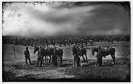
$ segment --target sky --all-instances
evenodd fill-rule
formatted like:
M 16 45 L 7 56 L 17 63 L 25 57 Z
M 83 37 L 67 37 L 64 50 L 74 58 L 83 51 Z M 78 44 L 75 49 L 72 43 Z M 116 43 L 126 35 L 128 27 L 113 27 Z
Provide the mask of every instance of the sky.
M 86 2 L 82 3 L 74 2 L 50 2 L 44 3 L 46 2 L 40 3 L 31 2 L 29 3 L 24 3 L 20 2 L 16 3 L 15 2 L 13 3 L 4 3 L 3 6 L 3 29 L 2 34 L 5 36 L 51 36 L 78 35 L 121 35 L 130 34 L 130 10 L 127 6 L 123 6 L 117 3 L 118 4 L 112 3 L 92 3 Z

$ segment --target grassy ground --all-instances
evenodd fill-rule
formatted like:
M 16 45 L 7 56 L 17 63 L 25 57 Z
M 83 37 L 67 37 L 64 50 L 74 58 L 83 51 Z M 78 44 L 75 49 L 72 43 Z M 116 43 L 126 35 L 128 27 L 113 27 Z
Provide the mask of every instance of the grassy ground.
M 104 63 L 103 67 L 101 67 L 95 66 L 95 60 L 93 60 L 87 65 L 82 66 L 84 67 L 74 67 L 72 64 L 71 60 L 65 60 L 66 62 L 66 64 L 64 64 L 60 67 L 56 67 L 52 64 L 43 65 L 42 67 L 37 67 L 34 65 L 25 65 L 24 63 L 20 63 L 22 62 L 12 65 L 4 65 L 3 72 L 3 80 L 6 81 L 40 81 L 41 80 L 45 81 L 49 81 L 49 78 L 50 79 L 54 79 L 50 81 L 54 81 L 55 78 L 57 80 L 63 79 L 65 82 L 66 80 L 73 81 L 95 81 L 93 82 L 100 81 L 129 81 L 126 78 L 128 77 L 130 69 L 129 68 L 128 63 L 129 59 L 123 58 L 125 59 L 120 59 L 120 58 L 115 61 L 117 61 L 116 65 L 112 65 L 111 62 L 111 60 L 108 60 L 104 61 Z
M 32 61 L 32 65 L 26 65 L 25 62 L 24 57 L 22 53 L 23 52 L 25 48 L 23 47 L 16 47 L 16 52 L 17 56 L 15 59 L 14 54 L 11 50 L 12 50 L 12 47 L 10 46 L 5 47 L 3 51 L 3 69 L 2 67 L 3 73 L 3 81 L 51 81 L 86 81 L 95 82 L 104 81 L 111 82 L 116 81 L 114 82 L 125 81 L 130 81 L 130 57 L 129 59 L 130 51 L 130 47 L 127 45 L 114 45 L 117 49 L 117 55 L 121 55 L 117 57 L 116 58 L 116 64 L 114 65 L 112 65 L 112 59 L 108 59 L 104 58 L 103 61 L 103 67 L 101 67 L 95 66 L 96 62 L 96 59 L 89 59 L 88 61 L 89 63 L 84 65 L 81 67 L 77 67 L 73 66 L 73 60 L 71 59 L 63 59 L 63 65 L 60 67 L 56 67 L 51 63 L 49 64 L 45 64 L 41 67 L 36 67 L 36 61 Z M 34 57 L 30 58 L 33 59 L 34 59 Z M 124 56 L 126 57 L 123 57 Z

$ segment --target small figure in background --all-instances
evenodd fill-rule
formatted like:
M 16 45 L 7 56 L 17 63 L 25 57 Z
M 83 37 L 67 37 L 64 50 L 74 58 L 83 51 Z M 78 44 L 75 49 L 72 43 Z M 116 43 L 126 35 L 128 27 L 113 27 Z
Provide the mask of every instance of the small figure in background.
M 102 51 L 102 49 L 100 45 L 98 48 L 98 51 Z
M 108 47 L 107 45 L 107 51 L 111 50 L 110 49 L 109 45 Z

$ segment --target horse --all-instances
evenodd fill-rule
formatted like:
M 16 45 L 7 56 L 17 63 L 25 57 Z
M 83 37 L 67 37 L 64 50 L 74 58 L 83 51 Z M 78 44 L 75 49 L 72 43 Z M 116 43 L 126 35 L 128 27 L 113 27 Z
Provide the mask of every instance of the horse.
M 48 63 L 49 62 L 50 64 L 51 57 L 50 53 L 50 49 L 46 48 L 43 50 L 44 54 L 43 54 L 45 58 L 45 61 L 43 62 Z M 50 59 L 48 61 L 48 56 Z
M 98 48 L 94 48 L 92 51 L 92 55 L 94 56 L 94 53 L 97 52 L 96 58 L 97 56 L 97 64 L 98 62 L 99 66 L 102 66 L 102 57 L 105 56 L 103 57 L 110 55 L 111 55 L 113 62 L 114 65 L 115 63 L 115 48 L 111 48 L 108 50 L 104 50 L 106 49 L 99 50 Z
M 50 59 L 51 60 L 52 60 L 53 52 L 54 49 L 52 48 L 48 48 L 48 52 Z
M 51 47 L 50 49 L 46 48 L 47 49 L 42 48 L 41 52 L 43 52 L 41 54 L 44 58 L 45 56 L 45 63 L 48 63 L 48 57 L 47 59 L 48 55 L 50 57 L 49 62 L 49 64 L 51 59 L 52 61 L 51 56 L 53 55 L 53 51 Z M 34 47 L 34 55 L 38 50 L 39 52 L 39 47 Z M 42 60 L 43 60 L 43 59 L 42 58 Z

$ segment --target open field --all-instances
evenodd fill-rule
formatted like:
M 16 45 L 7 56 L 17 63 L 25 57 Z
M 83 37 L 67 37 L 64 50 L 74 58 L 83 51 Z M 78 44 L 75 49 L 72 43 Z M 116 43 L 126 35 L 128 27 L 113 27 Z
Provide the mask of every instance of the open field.
M 103 58 L 103 67 L 101 67 L 95 66 L 96 62 L 96 57 L 91 55 L 91 50 L 93 47 L 101 45 L 103 46 L 107 46 L 108 44 L 109 43 L 95 43 L 95 46 L 88 46 L 85 48 L 91 48 L 89 49 L 87 49 L 88 64 L 87 65 L 83 65 L 83 67 L 74 67 L 73 64 L 73 58 L 71 48 L 71 46 L 61 48 L 64 49 L 63 60 L 63 65 L 60 67 L 55 67 L 52 63 L 43 65 L 42 67 L 36 67 L 35 62 L 36 64 L 36 58 L 37 58 L 35 54 L 33 54 L 33 48 L 29 46 L 29 50 L 31 55 L 32 65 L 26 65 L 25 62 L 25 58 L 23 52 L 25 49 L 26 48 L 22 46 L 4 45 L 3 46 L 3 81 L 91 81 L 95 82 L 102 81 L 130 81 L 130 44 L 124 43 L 109 44 L 116 49 L 116 65 L 112 65 L 112 61 L 111 56 L 107 56 L 106 58 Z M 15 54 L 14 52 L 15 50 Z

